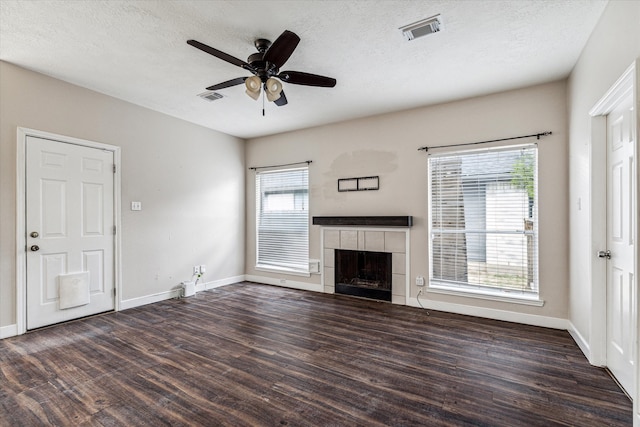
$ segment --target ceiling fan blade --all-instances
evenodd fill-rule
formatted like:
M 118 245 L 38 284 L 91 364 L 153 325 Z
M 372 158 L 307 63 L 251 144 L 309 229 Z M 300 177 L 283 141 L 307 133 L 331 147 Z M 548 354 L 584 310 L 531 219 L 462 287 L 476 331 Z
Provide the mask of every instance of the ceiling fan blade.
M 293 71 L 282 71 L 277 77 L 283 81 L 288 83 L 295 84 L 311 86 L 326 87 L 334 87 L 337 83 L 336 79 L 328 77 L 303 72 Z
M 253 67 L 246 62 L 242 60 L 204 44 L 199 42 L 195 40 L 187 40 L 188 44 L 199 49 L 216 57 L 227 62 L 240 67 L 248 70 L 253 71 Z
M 205 89 L 209 90 L 217 90 L 222 89 L 233 86 L 243 84 L 247 78 L 248 77 L 239 77 L 241 78 L 237 78 L 230 80 L 214 85 L 210 86 Z
M 278 69 L 288 60 L 300 41 L 300 38 L 294 33 L 286 29 L 273 43 L 265 53 L 262 60 L 275 64 Z
M 283 106 L 287 104 L 288 102 L 286 97 L 284 91 L 281 91 L 280 96 L 279 98 L 274 101 L 274 105 L 275 104 L 278 106 Z

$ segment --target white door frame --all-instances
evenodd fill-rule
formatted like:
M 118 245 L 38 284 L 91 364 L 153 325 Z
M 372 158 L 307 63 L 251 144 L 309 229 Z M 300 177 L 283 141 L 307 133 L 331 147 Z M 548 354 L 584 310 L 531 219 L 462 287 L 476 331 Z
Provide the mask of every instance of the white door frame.
M 120 147 L 32 129 L 17 127 L 17 181 L 16 204 L 17 208 L 16 235 L 16 322 L 18 335 L 26 333 L 26 244 L 26 205 L 25 201 L 26 189 L 26 141 L 29 136 L 109 151 L 113 152 L 114 162 L 116 169 L 114 175 L 114 223 L 116 227 L 116 232 L 114 242 L 114 276 L 116 293 L 115 304 L 115 310 L 119 312 L 121 304 L 121 213 L 121 158 Z
M 606 179 L 606 145 L 607 137 L 606 116 L 611 112 L 618 101 L 627 96 L 632 95 L 636 123 L 635 172 L 636 179 L 635 190 L 636 205 L 633 211 L 635 215 L 634 265 L 636 293 L 636 318 L 634 322 L 636 340 L 635 347 L 635 370 L 633 377 L 635 382 L 634 411 L 634 426 L 640 426 L 640 343 L 638 337 L 640 330 L 640 318 L 638 311 L 640 300 L 638 277 L 640 262 L 640 252 L 638 248 L 640 241 L 640 220 L 638 209 L 640 202 L 640 178 L 638 173 L 640 169 L 637 164 L 640 159 L 640 144 L 638 140 L 640 132 L 640 59 L 639 57 L 621 76 L 592 108 L 589 113 L 591 118 L 590 171 L 590 191 L 591 199 L 590 210 L 591 258 L 590 266 L 591 290 L 591 313 L 589 362 L 597 366 L 606 366 L 606 326 L 607 322 L 606 305 L 606 262 L 597 257 L 597 251 L 606 249 L 607 242 L 606 223 L 606 194 L 607 190 Z

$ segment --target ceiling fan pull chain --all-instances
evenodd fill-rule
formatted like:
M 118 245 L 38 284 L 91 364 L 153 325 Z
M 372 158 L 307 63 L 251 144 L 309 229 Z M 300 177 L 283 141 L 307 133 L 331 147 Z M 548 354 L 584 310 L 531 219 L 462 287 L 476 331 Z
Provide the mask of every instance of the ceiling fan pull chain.
M 263 118 L 265 115 L 265 94 L 263 90 L 262 92 L 262 102 L 263 100 L 262 112 Z

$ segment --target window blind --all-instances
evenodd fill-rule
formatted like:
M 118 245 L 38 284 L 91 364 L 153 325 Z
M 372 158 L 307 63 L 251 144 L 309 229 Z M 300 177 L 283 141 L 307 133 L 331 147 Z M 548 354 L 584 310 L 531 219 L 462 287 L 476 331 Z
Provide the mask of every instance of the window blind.
M 294 169 L 260 172 L 256 173 L 257 267 L 285 269 L 303 272 L 308 272 L 308 227 L 309 221 L 308 198 L 308 167 Z
M 430 273 L 431 283 L 440 287 L 456 289 L 497 290 L 528 293 L 538 293 L 537 248 L 537 145 L 463 151 L 444 154 L 433 154 L 429 155 L 430 217 Z

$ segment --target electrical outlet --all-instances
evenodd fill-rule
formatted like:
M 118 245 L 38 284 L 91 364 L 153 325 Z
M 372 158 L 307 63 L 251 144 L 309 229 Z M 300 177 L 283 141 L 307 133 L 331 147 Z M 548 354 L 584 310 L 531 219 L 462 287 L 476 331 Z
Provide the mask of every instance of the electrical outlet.
M 416 286 L 421 287 L 425 286 L 425 282 L 424 277 L 420 276 L 417 276 L 416 279 Z
M 200 266 L 193 266 L 193 272 L 194 276 L 196 274 L 200 274 Z
M 310 259 L 309 262 L 309 273 L 320 273 L 320 260 L 314 259 Z
M 201 275 L 202 273 L 203 275 L 206 271 L 206 265 L 200 265 L 199 267 Z

